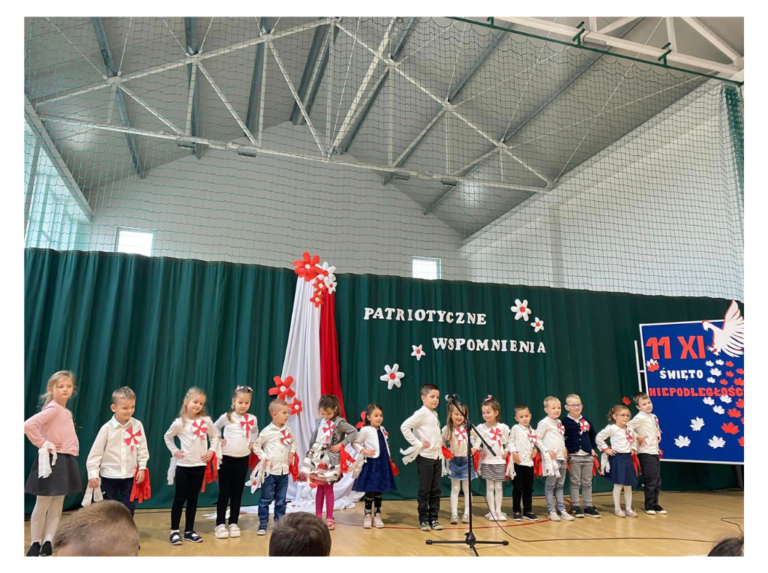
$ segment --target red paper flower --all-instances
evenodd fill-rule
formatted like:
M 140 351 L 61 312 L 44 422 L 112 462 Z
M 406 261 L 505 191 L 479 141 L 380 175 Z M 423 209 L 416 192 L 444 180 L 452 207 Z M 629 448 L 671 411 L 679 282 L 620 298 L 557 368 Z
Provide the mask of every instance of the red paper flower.
M 744 436 L 742 436 L 738 441 L 739 445 L 743 447 L 744 447 Z
M 317 289 L 310 300 L 314 305 L 316 309 L 317 308 L 318 308 L 323 304 L 324 300 L 323 292 Z
M 288 398 L 293 398 L 295 395 L 295 391 L 289 386 L 295 381 L 290 375 L 283 381 L 278 375 L 273 378 L 276 387 L 269 389 L 269 395 L 277 395 L 278 399 L 285 400 Z
M 291 412 L 290 410 L 290 415 L 297 415 L 303 411 L 302 404 L 301 400 L 295 399 L 294 399 L 292 403 L 289 405 Z
M 130 446 L 132 452 L 134 451 L 135 447 L 139 444 L 142 433 L 140 430 L 134 433 L 133 427 L 128 427 L 125 432 L 127 436 L 124 440 L 126 445 Z
M 365 416 L 366 412 L 362 410 L 361 415 L 361 421 L 356 424 L 356 428 L 359 429 L 360 429 L 365 426 Z
M 735 425 L 731 422 L 726 423 L 728 424 L 723 424 L 721 428 L 726 433 L 734 435 L 738 433 L 739 431 L 739 427 Z
M 327 286 L 325 283 L 322 279 L 322 278 L 319 277 L 314 280 L 313 285 L 315 288 L 315 293 L 320 292 L 320 291 L 324 292 L 327 290 Z
M 741 378 L 737 378 L 733 381 L 735 385 L 740 386 L 744 386 L 744 380 Z
M 730 378 L 734 377 L 734 373 L 731 371 L 727 371 L 725 374 L 726 376 Z
M 742 368 L 738 368 L 737 370 L 736 368 L 736 373 L 740 374 L 741 375 L 745 374 L 744 373 L 744 370 Z
M 204 420 L 196 420 L 192 423 L 192 427 L 194 435 L 202 440 L 205 440 L 208 429 L 207 424 Z
M 729 368 L 734 366 L 734 363 L 732 361 L 728 361 L 724 364 Z
M 320 261 L 320 257 L 318 256 L 311 257 L 309 252 L 303 252 L 303 259 L 298 260 L 293 262 L 296 274 L 300 277 L 302 277 L 308 282 L 312 281 L 318 275 L 319 271 L 316 266 Z
M 727 385 L 728 383 L 729 382 L 725 379 L 721 379 L 720 382 L 721 385 Z
M 736 403 L 736 407 L 741 408 L 743 409 L 745 404 L 744 405 L 744 400 L 741 398 L 739 398 Z
M 728 413 L 729 417 L 736 418 L 740 418 L 742 414 L 740 410 L 733 408 L 728 410 Z
M 629 405 L 631 404 L 631 400 L 627 397 L 623 397 L 622 400 L 622 401 L 625 405 Z

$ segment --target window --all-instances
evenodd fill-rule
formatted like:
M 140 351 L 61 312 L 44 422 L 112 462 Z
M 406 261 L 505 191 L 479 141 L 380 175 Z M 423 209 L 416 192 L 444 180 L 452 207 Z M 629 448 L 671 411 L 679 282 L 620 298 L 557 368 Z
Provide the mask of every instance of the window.
M 441 260 L 437 258 L 413 257 L 413 278 L 433 280 L 441 278 Z
M 152 256 L 153 244 L 153 237 L 154 233 L 150 231 L 146 231 L 126 229 L 118 229 L 117 246 L 117 251 L 122 253 L 137 254 L 148 256 Z

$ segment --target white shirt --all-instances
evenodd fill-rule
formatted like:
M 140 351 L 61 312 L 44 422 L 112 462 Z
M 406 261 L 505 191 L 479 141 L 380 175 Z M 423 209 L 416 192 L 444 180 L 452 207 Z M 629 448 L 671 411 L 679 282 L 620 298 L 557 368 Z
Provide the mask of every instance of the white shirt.
M 210 417 L 206 416 L 193 419 L 187 419 L 183 425 L 181 418 L 177 418 L 171 425 L 164 436 L 165 443 L 173 455 L 180 449 L 184 452 L 184 457 L 175 461 L 178 467 L 196 467 L 208 465 L 201 458 L 208 450 L 215 451 L 218 445 L 219 437 Z M 182 448 L 176 447 L 174 437 L 178 438 Z
M 271 423 L 263 429 L 254 442 L 254 453 L 262 460 L 266 459 L 269 460 L 266 471 L 267 475 L 284 475 L 289 473 L 290 455 L 296 453 L 296 443 L 290 428 L 286 423 L 280 428 Z
M 618 453 L 630 453 L 637 448 L 634 431 L 627 427 L 623 429 L 614 424 L 610 424 L 596 435 L 596 443 L 601 452 L 609 447 L 605 440 L 610 439 L 610 448 Z
M 639 412 L 627 425 L 634 430 L 636 436 L 649 436 L 642 447 L 638 443 L 638 453 L 655 455 L 659 455 L 659 449 L 658 444 L 661 439 L 661 433 L 658 419 L 654 414 L 650 413 Z
M 502 455 L 508 443 L 510 434 L 510 429 L 506 424 L 498 423 L 494 427 L 490 427 L 484 423 L 476 427 L 478 432 L 493 449 L 495 456 L 490 452 L 480 440 L 477 447 L 486 451 L 487 455 L 481 459 L 481 463 L 486 464 L 504 464 L 505 461 Z
M 146 469 L 149 456 L 144 428 L 140 421 L 132 418 L 125 424 L 119 424 L 114 415 L 111 420 L 102 426 L 93 444 L 86 463 L 88 479 L 94 479 L 100 476 L 113 479 L 134 478 L 137 466 L 142 470 Z
M 564 437 L 564 428 L 560 420 L 551 418 L 547 416 L 539 422 L 536 429 L 537 437 L 537 444 L 543 456 L 546 456 L 550 450 L 556 452 L 556 459 L 561 460 L 566 460 L 566 451 Z
M 535 455 L 535 449 L 538 439 L 536 432 L 532 427 L 525 427 L 520 424 L 516 424 L 511 430 L 510 437 L 508 443 L 508 449 L 510 453 L 518 453 L 521 463 L 517 465 L 532 467 L 534 464 L 532 459 Z
M 251 452 L 250 445 L 258 436 L 258 429 L 256 417 L 247 413 L 242 416 L 235 413 L 223 414 L 214 424 L 217 438 L 223 428 L 224 437 L 226 444 L 222 446 L 222 454 L 227 456 L 240 458 L 249 456 Z M 232 422 L 228 421 L 231 416 Z
M 447 425 L 442 428 L 441 437 L 444 443 L 448 444 L 450 450 L 453 456 L 464 457 L 467 455 L 467 432 L 465 427 L 454 428 L 453 432 L 449 436 Z M 470 439 L 471 448 L 475 446 L 477 442 L 477 438 L 471 434 Z
M 371 458 L 378 458 L 380 454 L 379 441 L 376 429 L 371 426 L 365 426 L 359 430 L 355 442 L 351 445 L 359 454 L 362 449 L 374 450 L 375 454 L 367 457 Z M 380 428 L 384 435 L 388 450 L 389 452 L 388 435 L 384 427 L 380 425 Z
M 432 459 L 440 459 L 442 451 L 441 436 L 441 431 L 438 416 L 436 412 L 424 406 L 402 423 L 401 430 L 406 440 L 412 445 L 421 447 L 421 442 L 426 441 L 430 443 L 430 448 L 424 448 L 420 451 L 419 455 L 425 458 Z

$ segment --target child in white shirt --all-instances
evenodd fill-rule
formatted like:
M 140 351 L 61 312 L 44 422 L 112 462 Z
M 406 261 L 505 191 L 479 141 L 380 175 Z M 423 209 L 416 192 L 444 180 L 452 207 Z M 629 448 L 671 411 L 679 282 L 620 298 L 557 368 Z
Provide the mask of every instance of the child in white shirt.
M 555 396 L 548 396 L 544 401 L 544 410 L 548 416 L 539 422 L 536 430 L 537 436 L 537 445 L 541 451 L 543 470 L 546 476 L 545 489 L 545 497 L 550 520 L 557 523 L 562 520 L 571 521 L 575 519 L 565 511 L 563 489 L 566 476 L 566 450 L 564 438 L 565 429 L 559 418 L 561 411 L 561 403 Z
M 481 460 L 478 474 L 486 480 L 487 495 L 486 495 L 490 511 L 485 517 L 492 521 L 507 521 L 507 516 L 502 511 L 503 491 L 502 487 L 506 477 L 506 459 L 510 455 L 506 447 L 509 439 L 510 431 L 508 426 L 498 421 L 500 414 L 500 405 L 490 394 L 482 403 L 482 416 L 485 422 L 476 427 L 477 431 L 491 447 L 494 452 L 489 451 L 481 440 L 478 444 Z
M 142 423 L 131 416 L 135 410 L 136 394 L 128 387 L 121 387 L 113 392 L 111 409 L 114 413 L 112 419 L 102 426 L 90 451 L 86 465 L 89 479 L 88 488 L 101 488 L 105 499 L 118 501 L 127 507 L 133 517 L 136 503 L 130 499 L 134 484 L 141 484 L 146 476 L 146 468 L 149 455 L 146 436 Z
M 462 522 L 469 523 L 467 499 L 471 495 L 470 480 L 476 477 L 473 461 L 473 455 L 477 451 L 474 445 L 476 441 L 475 436 L 469 436 L 464 424 L 468 415 L 468 411 L 466 406 L 459 407 L 451 401 L 448 406 L 448 420 L 442 431 L 442 440 L 448 447 L 452 456 L 448 463 L 448 474 L 451 480 L 451 494 L 450 498 L 451 510 L 451 524 L 458 524 L 458 500 L 460 488 L 464 491 L 465 509 Z
M 644 478 L 644 495 L 645 501 L 644 510 L 648 515 L 667 514 L 666 510 L 659 505 L 658 501 L 661 485 L 661 475 L 660 464 L 661 452 L 658 445 L 661 440 L 661 432 L 658 418 L 652 413 L 653 405 L 648 395 L 643 392 L 638 392 L 633 395 L 634 404 L 640 412 L 626 425 L 635 432 L 638 444 L 638 456 Z
M 172 468 L 175 464 L 175 472 L 169 476 L 175 482 L 176 490 L 171 515 L 171 530 L 170 541 L 172 545 L 182 545 L 182 540 L 179 531 L 182 510 L 186 501 L 186 521 L 183 539 L 197 544 L 204 540 L 194 531 L 194 526 L 198 497 L 205 478 L 206 467 L 212 458 L 219 444 L 219 440 L 211 419 L 205 409 L 206 395 L 200 388 L 191 387 L 186 394 L 179 415 L 164 435 L 164 439 L 173 456 Z M 180 440 L 181 448 L 176 447 L 174 436 Z
M 611 456 L 603 475 L 614 483 L 613 495 L 615 507 L 615 513 L 617 517 L 637 517 L 637 513 L 632 510 L 632 487 L 637 483 L 637 474 L 633 463 L 632 454 L 637 448 L 634 433 L 627 425 L 631 416 L 629 409 L 623 405 L 615 405 L 608 414 L 609 425 L 598 433 L 596 437 L 596 443 L 603 455 Z M 623 487 L 624 492 L 626 512 L 621 509 L 620 500 L 620 493 Z M 605 442 L 610 439 L 610 446 Z M 603 459 L 604 464 L 608 459 Z
M 222 460 L 218 475 L 219 493 L 217 505 L 215 537 L 221 539 L 230 537 L 239 538 L 241 534 L 238 524 L 243 491 L 248 472 L 250 455 L 253 448 L 253 443 L 258 436 L 257 418 L 247 413 L 251 405 L 252 389 L 247 386 L 238 386 L 235 390 L 230 411 L 220 417 L 214 424 L 217 437 L 223 429 L 224 439 L 219 440 L 222 447 Z M 226 511 L 230 503 L 229 531 L 226 526 Z
M 513 457 L 514 468 L 513 489 L 513 520 L 518 522 L 524 519 L 531 521 L 538 521 L 538 517 L 532 512 L 532 498 L 534 479 L 534 459 L 537 452 L 537 433 L 530 427 L 531 413 L 526 404 L 518 404 L 515 408 L 515 419 L 518 423 L 511 429 L 508 445 L 508 449 Z

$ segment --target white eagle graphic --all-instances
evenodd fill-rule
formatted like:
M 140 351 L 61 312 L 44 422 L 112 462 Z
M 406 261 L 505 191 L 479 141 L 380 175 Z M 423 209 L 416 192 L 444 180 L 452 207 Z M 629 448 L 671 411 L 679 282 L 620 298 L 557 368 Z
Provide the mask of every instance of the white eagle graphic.
M 722 328 L 715 326 L 708 321 L 702 321 L 704 331 L 713 330 L 713 340 L 712 345 L 707 348 L 718 357 L 722 350 L 728 355 L 732 357 L 737 357 L 744 354 L 744 319 L 741 315 L 739 308 L 736 302 L 733 300 L 725 315 Z

